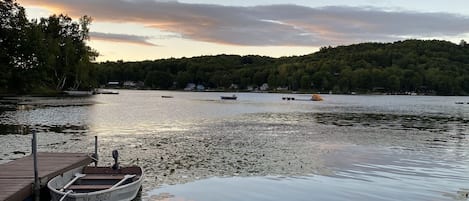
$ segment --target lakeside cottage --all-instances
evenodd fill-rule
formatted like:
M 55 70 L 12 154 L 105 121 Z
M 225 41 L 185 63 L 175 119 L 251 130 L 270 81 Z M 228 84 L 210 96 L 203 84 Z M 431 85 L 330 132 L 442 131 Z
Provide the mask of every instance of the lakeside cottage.
M 200 84 L 199 85 L 198 84 L 196 88 L 197 90 L 198 91 L 204 91 L 205 90 L 205 86 Z
M 196 84 L 192 83 L 188 83 L 184 89 L 186 91 L 191 91 L 195 89 L 196 88 Z
M 262 84 L 260 88 L 258 88 L 262 91 L 266 91 L 269 90 L 269 85 L 267 83 L 263 83 L 265 84 Z
M 132 81 L 125 81 L 123 84 L 124 87 L 127 88 L 132 88 L 137 86 L 136 82 Z

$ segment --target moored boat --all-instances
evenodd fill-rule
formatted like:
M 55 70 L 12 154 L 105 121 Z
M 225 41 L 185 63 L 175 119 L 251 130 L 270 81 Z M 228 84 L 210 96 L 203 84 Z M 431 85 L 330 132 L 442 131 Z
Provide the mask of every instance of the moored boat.
M 47 186 L 50 192 L 51 198 L 52 201 L 61 201 L 65 200 L 70 201 L 129 201 L 135 198 L 140 190 L 144 175 L 143 169 L 137 166 L 123 167 L 119 167 L 117 160 L 117 155 L 119 154 L 113 152 L 113 156 L 116 155 L 115 159 L 116 163 L 111 167 L 102 167 L 86 166 L 73 169 L 55 177 L 48 182 Z
M 92 91 L 80 91 L 70 90 L 68 91 L 63 91 L 66 95 L 71 96 L 90 96 L 94 94 L 94 92 Z
M 237 96 L 233 94 L 232 96 L 221 96 L 221 99 L 224 100 L 236 100 L 237 98 Z
M 95 92 L 95 94 L 108 94 L 113 95 L 117 95 L 120 93 L 117 91 L 112 91 L 100 89 L 96 89 Z

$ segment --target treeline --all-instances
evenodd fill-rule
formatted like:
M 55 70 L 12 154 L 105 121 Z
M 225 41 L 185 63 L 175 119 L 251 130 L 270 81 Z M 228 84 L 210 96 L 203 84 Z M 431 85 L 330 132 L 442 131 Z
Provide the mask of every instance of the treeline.
M 183 89 L 188 83 L 201 84 L 207 88 L 223 90 L 227 90 L 236 85 L 239 90 L 250 88 L 255 88 L 267 83 L 271 90 L 279 88 L 294 90 L 346 93 L 356 92 L 369 93 L 404 93 L 409 92 L 444 95 L 469 95 L 469 47 L 463 40 L 459 45 L 446 41 L 428 40 L 407 40 L 390 43 L 364 43 L 355 45 L 323 48 L 318 52 L 309 55 L 294 57 L 275 58 L 255 56 L 224 55 L 136 62 L 106 62 L 95 64 L 98 82 L 103 85 L 109 82 L 140 81 L 145 84 L 144 88 L 163 89 Z
M 23 93 L 52 94 L 59 92 L 65 89 L 79 89 L 90 88 L 96 85 L 95 75 L 92 74 L 92 67 L 91 63 L 98 54 L 84 43 L 88 38 L 88 26 L 92 19 L 84 15 L 78 22 L 74 22 L 71 18 L 65 15 L 53 15 L 49 17 L 38 20 L 29 21 L 26 17 L 24 8 L 13 0 L 0 0 L 0 94 L 12 93 L 19 94 Z
M 165 89 L 183 89 L 188 83 L 201 84 L 208 88 L 217 89 L 227 89 L 233 84 L 239 85 L 239 88 L 243 89 L 251 85 L 260 85 L 266 82 L 266 77 L 270 69 L 274 69 L 278 62 L 275 58 L 255 56 L 220 55 L 216 56 L 209 56 L 175 59 L 165 59 L 152 61 L 132 62 L 124 62 L 120 61 L 95 64 L 95 68 L 98 76 L 98 83 L 105 84 L 111 81 L 116 81 L 121 82 L 130 80 L 133 81 L 143 81 L 146 88 Z

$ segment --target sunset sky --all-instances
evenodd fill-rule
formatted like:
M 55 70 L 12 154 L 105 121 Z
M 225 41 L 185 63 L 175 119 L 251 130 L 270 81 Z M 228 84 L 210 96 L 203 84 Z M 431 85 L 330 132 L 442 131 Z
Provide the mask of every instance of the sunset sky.
M 408 39 L 434 39 L 449 40 L 456 43 L 463 39 L 469 42 L 469 2 L 465 0 L 442 1 L 438 0 L 383 0 L 379 1 L 365 0 L 340 0 L 332 1 L 322 0 L 308 1 L 264 0 L 215 1 L 210 0 L 42 0 L 19 0 L 20 5 L 26 8 L 28 18 L 45 17 L 53 13 L 64 13 L 76 19 L 84 15 L 91 16 L 94 20 L 91 27 L 91 40 L 87 43 L 101 54 L 97 61 L 115 60 L 134 61 L 174 57 L 176 58 L 218 54 L 263 55 L 275 57 L 307 54 L 315 52 L 322 46 L 330 46 L 345 45 L 362 42 L 385 42 Z

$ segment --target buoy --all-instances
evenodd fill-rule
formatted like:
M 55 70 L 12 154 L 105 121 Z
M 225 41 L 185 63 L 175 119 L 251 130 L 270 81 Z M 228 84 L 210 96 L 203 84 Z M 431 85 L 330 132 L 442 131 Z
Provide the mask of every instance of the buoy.
M 312 101 L 323 101 L 323 99 L 320 95 L 316 94 L 313 94 L 311 98 Z

